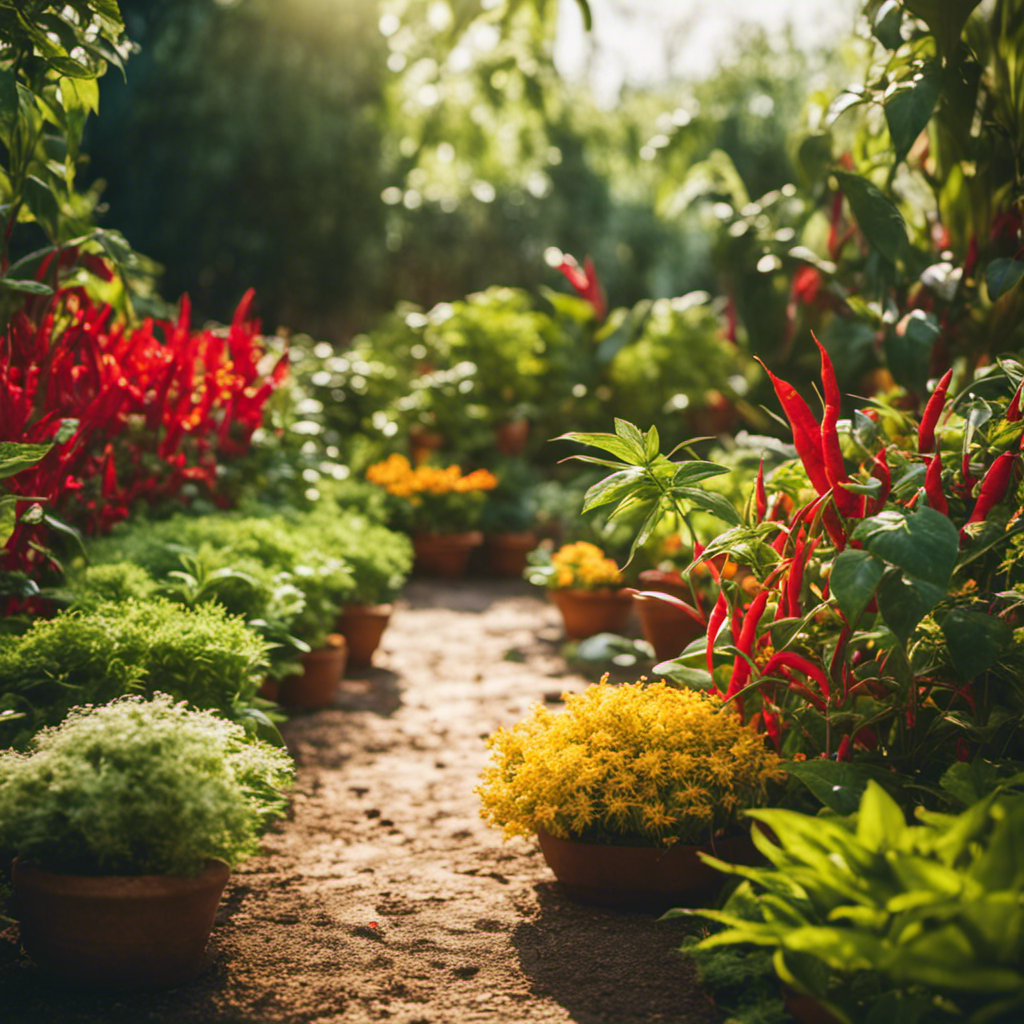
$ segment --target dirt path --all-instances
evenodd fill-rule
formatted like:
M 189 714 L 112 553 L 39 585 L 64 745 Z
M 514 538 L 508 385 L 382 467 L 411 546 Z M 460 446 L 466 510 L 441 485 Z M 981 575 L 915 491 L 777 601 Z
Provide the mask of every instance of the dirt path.
M 710 1024 L 716 1017 L 694 984 L 687 962 L 675 952 L 684 932 L 679 923 L 577 905 L 560 894 L 533 843 L 505 842 L 478 818 L 473 786 L 486 754 L 481 738 L 497 726 L 514 722 L 537 700 L 586 685 L 582 677 L 567 673 L 557 647 L 561 634 L 557 613 L 523 584 L 476 581 L 455 584 L 413 582 L 397 608 L 375 668 L 345 680 L 339 708 L 297 717 L 284 730 L 300 767 L 292 816 L 266 838 L 267 857 L 252 859 L 232 876 L 214 931 L 211 967 L 190 987 L 155 994 L 115 996 L 59 990 L 18 954 L 13 928 L 0 935 L 0 1020 L 5 1024 L 362 1024 L 378 1020 L 401 1024 L 655 1024 Z

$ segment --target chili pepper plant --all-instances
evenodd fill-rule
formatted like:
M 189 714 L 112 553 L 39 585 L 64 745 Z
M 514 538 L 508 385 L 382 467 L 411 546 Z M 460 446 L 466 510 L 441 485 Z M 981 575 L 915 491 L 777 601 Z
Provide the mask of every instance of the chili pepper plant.
M 723 582 L 705 636 L 661 669 L 681 681 L 722 695 L 784 755 L 796 760 L 823 758 L 884 766 L 886 777 L 929 788 L 953 760 L 1024 758 L 1024 490 L 1021 486 L 1024 366 L 1007 358 L 954 394 L 949 372 L 939 381 L 919 419 L 877 402 L 840 422 L 840 392 L 829 354 L 819 344 L 824 408 L 819 418 L 791 385 L 769 374 L 793 435 L 796 459 L 768 476 L 759 472 L 744 517 L 697 554 L 697 566 L 725 552 L 756 575 L 757 588 Z M 565 438 L 603 449 L 616 459 L 583 458 L 615 470 L 587 493 L 586 509 L 617 502 L 613 515 L 647 511 L 637 542 L 641 544 L 663 515 L 674 514 L 686 524 L 694 508 L 708 506 L 709 495 L 692 486 L 719 468 L 693 459 L 673 460 L 658 451 L 658 435 L 618 420 L 615 435 L 569 434 Z M 813 764 L 801 772 L 814 785 Z

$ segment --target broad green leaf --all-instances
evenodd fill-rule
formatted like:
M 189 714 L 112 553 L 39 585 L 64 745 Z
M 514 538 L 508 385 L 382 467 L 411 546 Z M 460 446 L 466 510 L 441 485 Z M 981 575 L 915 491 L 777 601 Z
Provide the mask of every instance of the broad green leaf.
M 49 451 L 52 447 L 51 443 L 24 443 L 9 441 L 0 441 L 0 479 L 5 479 L 39 462 Z
M 921 395 L 925 393 L 932 352 L 940 334 L 940 325 L 935 315 L 917 310 L 907 316 L 901 324 L 888 330 L 884 342 L 886 358 L 889 368 L 897 382 Z
M 627 566 L 632 560 L 637 550 L 645 544 L 651 535 L 654 529 L 660 520 L 662 515 L 660 504 L 655 504 L 647 516 L 632 543 L 626 563 Z
M 941 76 L 937 67 L 930 66 L 917 76 L 911 85 L 898 89 L 884 103 L 885 115 L 896 156 L 896 163 L 902 162 L 921 133 L 927 126 L 941 92 Z
M 867 239 L 891 263 L 897 263 L 907 243 L 906 225 L 897 207 L 871 182 L 865 178 L 847 171 L 833 170 L 848 201 L 859 226 Z
M 832 761 L 824 758 L 804 761 L 786 762 L 784 766 L 788 774 L 802 782 L 823 805 L 838 814 L 849 815 L 856 811 L 870 779 L 869 774 L 860 766 L 852 763 Z
M 982 0 L 904 0 L 904 4 L 909 11 L 924 21 L 935 38 L 939 54 L 944 60 L 949 58 L 955 50 L 964 26 L 972 12 Z
M 1024 260 L 1003 257 L 992 260 L 988 265 L 985 272 L 985 280 L 990 299 L 993 303 L 1015 288 L 1024 276 Z
M 885 576 L 877 591 L 879 608 L 883 620 L 896 637 L 905 645 L 918 625 L 931 610 L 945 597 L 947 592 L 945 587 L 939 587 L 915 577 L 891 572 Z
M 645 453 L 647 461 L 652 461 L 657 457 L 660 452 L 660 437 L 657 428 L 652 425 L 644 436 L 644 441 Z
M 885 564 L 868 551 L 848 548 L 835 557 L 830 578 L 830 590 L 850 624 L 857 621 L 871 600 L 884 574 Z
M 43 295 L 53 295 L 53 288 L 45 283 L 28 279 L 22 279 L 6 277 L 0 277 L 0 288 L 24 294 Z
M 902 11 L 897 3 L 893 2 L 882 8 L 872 27 L 872 33 L 887 50 L 898 50 L 903 41 L 901 32 L 902 18 Z
M 908 515 L 898 510 L 886 510 L 859 523 L 852 538 L 863 541 L 868 551 L 920 580 L 945 590 L 948 585 L 959 548 L 959 533 L 947 516 L 926 506 Z
M 1006 622 L 985 612 L 958 608 L 952 610 L 941 618 L 940 623 L 955 667 L 964 679 L 971 680 L 979 676 L 993 665 L 1009 646 L 1013 638 L 1013 630 Z
M 883 788 L 873 781 L 869 781 L 861 800 L 857 820 L 856 836 L 868 849 L 878 852 L 894 845 L 906 827 L 904 816 L 899 807 Z
M 870 970 L 887 960 L 887 944 L 874 936 L 844 928 L 807 927 L 793 930 L 783 938 L 783 946 L 788 951 L 810 953 L 834 968 L 845 972 L 855 970 Z

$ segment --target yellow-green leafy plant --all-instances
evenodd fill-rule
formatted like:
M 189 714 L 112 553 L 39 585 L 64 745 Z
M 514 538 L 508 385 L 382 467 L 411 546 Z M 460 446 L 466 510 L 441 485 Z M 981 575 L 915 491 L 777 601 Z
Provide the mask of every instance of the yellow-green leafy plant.
M 512 727 L 500 729 L 487 740 L 492 756 L 476 789 L 482 800 L 481 816 L 503 829 L 506 837 L 529 836 L 541 830 L 559 838 L 614 845 L 668 846 L 676 842 L 702 845 L 737 828 L 741 810 L 765 804 L 770 784 L 781 776 L 778 758 L 766 748 L 763 740 L 717 697 L 643 680 L 615 687 L 603 681 L 578 695 L 566 695 L 565 711 L 554 712 L 537 704 L 531 716 Z

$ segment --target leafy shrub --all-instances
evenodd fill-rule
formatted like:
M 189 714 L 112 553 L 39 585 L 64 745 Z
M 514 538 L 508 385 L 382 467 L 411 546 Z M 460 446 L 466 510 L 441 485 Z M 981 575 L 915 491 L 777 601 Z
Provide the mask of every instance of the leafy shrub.
M 26 863 L 50 871 L 87 875 L 198 874 L 208 859 L 218 858 L 233 866 L 258 850 L 258 839 L 272 818 L 282 813 L 286 802 L 279 791 L 292 779 L 292 764 L 284 751 L 248 738 L 241 727 L 157 692 L 149 701 L 137 696 L 122 697 L 104 706 L 74 708 L 61 725 L 37 733 L 29 753 L 0 752 L 0 846 Z
M 41 726 L 59 724 L 73 705 L 106 703 L 125 694 L 150 694 L 160 691 L 231 719 L 239 719 L 252 729 L 269 724 L 255 706 L 255 694 L 267 665 L 267 645 L 237 617 L 230 616 L 215 603 L 186 610 L 162 598 L 103 604 L 93 608 L 64 612 L 49 620 L 37 619 L 23 636 L 5 638 L 0 650 L 0 709 L 21 712 L 25 717 L 13 722 L 0 722 L 0 743 L 22 747 Z
M 77 608 L 90 608 L 107 603 L 125 602 L 134 599 L 146 599 L 154 596 L 158 586 L 146 570 L 132 562 L 122 561 L 86 566 L 68 580 L 69 595 Z
M 603 681 L 578 695 L 566 695 L 566 710 L 556 713 L 537 705 L 531 717 L 493 734 L 487 742 L 493 754 L 477 790 L 483 800 L 482 815 L 509 835 L 532 835 L 540 828 L 557 837 L 612 844 L 660 846 L 675 842 L 704 843 L 736 826 L 741 809 L 765 803 L 769 784 L 778 776 L 778 761 L 759 737 L 717 699 L 691 691 L 641 681 L 616 687 Z
M 895 1020 L 929 1024 L 1018 1020 L 1024 1001 L 1024 879 L 1017 852 L 1024 829 L 1024 797 L 994 793 L 955 816 L 919 811 L 920 824 L 908 826 L 898 805 L 876 784 L 870 782 L 854 815 L 826 819 L 778 809 L 750 811 L 750 817 L 772 829 L 776 842 L 754 833 L 755 842 L 770 866 L 739 869 L 710 858 L 716 868 L 748 878 L 721 911 L 686 911 L 726 926 L 701 944 L 704 949 L 750 943 L 775 951 L 774 964 L 781 981 L 824 1002 L 840 1021 Z

